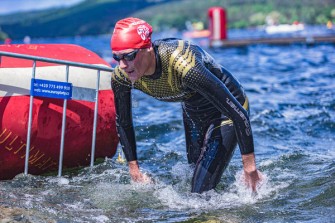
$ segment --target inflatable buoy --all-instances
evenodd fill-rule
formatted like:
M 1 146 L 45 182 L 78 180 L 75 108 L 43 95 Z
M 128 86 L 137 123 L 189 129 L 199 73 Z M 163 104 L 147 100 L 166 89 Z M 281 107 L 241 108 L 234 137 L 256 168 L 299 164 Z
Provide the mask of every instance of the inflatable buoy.
M 0 167 L 0 180 L 9 179 L 24 171 L 27 136 L 32 71 L 33 61 L 0 55 Z M 94 102 L 97 74 L 96 70 L 70 66 L 68 82 L 73 85 L 72 99 L 67 100 L 66 120 L 64 144 L 64 151 L 63 168 L 86 166 L 90 163 L 94 114 Z M 57 170 L 58 166 L 60 149 L 63 108 L 64 99 L 41 97 L 34 97 L 33 103 L 29 163 L 29 174 L 40 174 Z M 99 94 L 95 158 L 111 157 L 115 155 L 118 140 L 115 123 L 114 97 L 110 85 L 110 72 L 101 71 Z M 0 45 L 0 52 L 9 52 L 35 56 L 109 67 L 108 63 L 94 53 L 80 46 L 67 44 L 14 44 L 10 45 Z M 54 81 L 65 81 L 66 65 L 36 61 L 35 78 Z

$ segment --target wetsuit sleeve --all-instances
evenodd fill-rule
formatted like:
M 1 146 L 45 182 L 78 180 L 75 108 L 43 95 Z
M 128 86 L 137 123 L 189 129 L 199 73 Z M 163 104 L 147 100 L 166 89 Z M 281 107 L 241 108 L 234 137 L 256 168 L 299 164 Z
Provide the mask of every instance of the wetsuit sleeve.
M 216 108 L 233 121 L 235 130 L 237 137 L 239 146 L 242 154 L 246 154 L 254 152 L 254 146 L 252 133 L 248 113 L 237 100 L 232 94 L 222 81 L 218 78 L 205 67 L 201 62 L 196 60 L 194 65 L 186 74 L 183 80 L 184 85 L 198 92 L 210 101 Z
M 116 125 L 121 145 L 125 155 L 127 161 L 137 160 L 136 145 L 135 134 L 132 120 L 131 97 L 131 88 L 127 86 L 120 83 L 117 79 L 112 77 L 112 88 L 114 95 L 114 101 L 116 112 Z

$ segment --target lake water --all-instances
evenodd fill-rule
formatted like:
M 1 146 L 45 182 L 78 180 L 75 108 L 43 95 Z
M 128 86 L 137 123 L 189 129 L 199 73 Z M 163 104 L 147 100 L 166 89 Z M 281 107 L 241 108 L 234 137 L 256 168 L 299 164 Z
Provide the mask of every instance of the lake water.
M 143 170 L 154 179 L 155 184 L 145 185 L 130 183 L 127 165 L 116 162 L 116 157 L 107 159 L 92 170 L 84 169 L 74 173 L 68 173 L 62 178 L 42 176 L 17 177 L 13 180 L 0 182 L 0 205 L 2 213 L 7 213 L 12 222 L 143 222 L 293 222 L 335 222 L 335 46 L 330 44 L 321 44 L 310 46 L 299 44 L 284 46 L 257 45 L 240 48 L 206 48 L 207 40 L 196 40 L 202 45 L 223 65 L 236 75 L 245 88 L 251 102 L 251 120 L 255 141 L 255 150 L 258 168 L 265 174 L 265 179 L 258 189 L 258 193 L 254 195 L 241 184 L 241 155 L 237 149 L 216 190 L 200 194 L 190 194 L 190 183 L 193 169 L 186 163 L 185 142 L 180 103 L 161 103 L 137 91 L 133 93 L 134 106 L 134 117 L 137 135 L 139 159 Z M 74 43 L 85 47 L 97 53 L 108 61 L 112 58 L 109 46 L 109 36 L 33 40 L 33 43 Z M 230 32 L 230 36 L 250 35 L 250 30 Z M 167 36 L 166 32 L 155 37 Z

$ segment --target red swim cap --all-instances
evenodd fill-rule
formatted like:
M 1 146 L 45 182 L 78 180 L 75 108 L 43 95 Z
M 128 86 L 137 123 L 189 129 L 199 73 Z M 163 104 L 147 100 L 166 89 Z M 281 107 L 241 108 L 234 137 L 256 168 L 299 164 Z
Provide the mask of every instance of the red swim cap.
M 129 17 L 131 18 L 126 18 L 121 20 L 116 23 L 112 36 L 111 41 L 111 47 L 112 51 L 119 51 L 127 49 L 136 49 L 147 48 L 151 46 L 151 41 L 152 27 L 148 23 L 141 19 L 135 18 Z

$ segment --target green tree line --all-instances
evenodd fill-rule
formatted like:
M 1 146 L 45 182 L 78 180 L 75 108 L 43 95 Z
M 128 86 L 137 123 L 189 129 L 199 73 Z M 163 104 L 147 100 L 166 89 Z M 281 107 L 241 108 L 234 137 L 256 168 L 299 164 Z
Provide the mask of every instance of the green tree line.
M 162 5 L 154 6 L 149 9 L 151 10 L 144 10 L 134 13 L 134 15 L 145 19 L 154 24 L 156 28 L 169 27 L 174 27 L 178 29 L 185 29 L 185 21 L 195 22 L 200 21 L 206 24 L 208 19 L 207 14 L 207 8 L 215 6 L 220 6 L 226 9 L 228 24 L 228 28 L 246 28 L 248 27 L 264 25 L 266 21 L 266 18 L 271 18 L 282 24 L 287 23 L 291 24 L 296 21 L 312 25 L 321 24 L 325 24 L 329 21 L 335 22 L 335 0 L 322 0 L 318 1 L 314 0 L 201 0 L 197 1 L 189 0 L 185 0 Z

